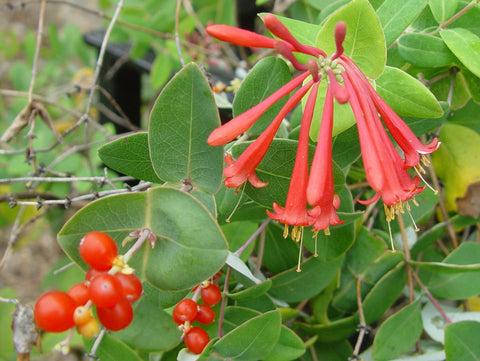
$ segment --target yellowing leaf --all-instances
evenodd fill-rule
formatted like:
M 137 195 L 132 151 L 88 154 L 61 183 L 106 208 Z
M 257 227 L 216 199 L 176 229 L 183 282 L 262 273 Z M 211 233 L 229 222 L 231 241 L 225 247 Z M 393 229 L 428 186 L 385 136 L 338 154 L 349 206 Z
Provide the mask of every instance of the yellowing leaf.
M 439 135 L 442 144 L 438 150 L 432 154 L 432 159 L 435 170 L 445 185 L 445 193 L 447 210 L 456 210 L 456 199 L 463 197 L 469 185 L 476 182 L 480 181 L 480 135 L 469 128 L 459 125 L 451 123 L 445 123 L 442 128 Z

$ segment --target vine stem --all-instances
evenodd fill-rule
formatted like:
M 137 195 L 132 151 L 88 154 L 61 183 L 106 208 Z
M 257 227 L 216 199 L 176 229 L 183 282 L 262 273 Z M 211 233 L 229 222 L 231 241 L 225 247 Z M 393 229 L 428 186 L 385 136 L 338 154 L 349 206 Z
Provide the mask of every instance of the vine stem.
M 410 302 L 414 302 L 414 294 L 413 275 L 413 271 L 411 265 L 407 262 L 411 261 L 411 258 L 405 226 L 402 214 L 398 214 L 397 219 L 403 243 L 404 252 L 405 256 L 407 272 L 407 276 L 409 293 L 409 298 Z
M 441 306 L 429 291 L 428 289 L 423 283 L 418 276 L 414 273 L 413 275 L 415 279 L 415 280 L 427 297 L 437 310 L 445 321 L 449 324 L 453 322 L 451 320 L 442 308 Z
M 250 237 L 238 250 L 234 253 L 237 257 L 241 255 L 245 250 L 256 238 L 266 227 L 271 221 L 271 219 L 267 218 L 259 227 Z
M 450 18 L 446 21 L 440 25 L 440 29 L 444 29 L 456 20 L 463 15 L 472 8 L 478 3 L 478 0 L 473 0 L 466 6 L 461 10 L 455 14 Z
M 363 340 L 365 336 L 368 331 L 364 314 L 363 309 L 361 294 L 361 280 L 357 279 L 356 289 L 357 299 L 357 305 L 359 316 L 360 325 L 359 326 L 359 333 L 354 349 L 352 356 L 348 360 L 357 360 L 359 355 Z
M 222 338 L 224 334 L 223 331 L 223 323 L 225 314 L 226 302 L 226 293 L 228 290 L 229 285 L 229 281 L 231 274 L 231 267 L 228 267 L 225 277 L 225 280 L 223 290 L 223 294 L 222 301 L 220 309 L 218 327 L 218 337 Z

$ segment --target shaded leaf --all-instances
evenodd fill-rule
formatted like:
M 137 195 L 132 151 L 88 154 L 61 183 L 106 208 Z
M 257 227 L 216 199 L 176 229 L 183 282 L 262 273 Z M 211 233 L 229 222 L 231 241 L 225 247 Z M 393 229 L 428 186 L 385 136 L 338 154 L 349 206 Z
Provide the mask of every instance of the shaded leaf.
M 96 356 L 102 361 L 116 361 L 120 360 L 125 361 L 143 361 L 134 350 L 121 341 L 108 334 L 105 334 L 100 344 L 95 353 Z M 85 346 L 90 350 L 93 345 L 95 339 L 84 339 Z
M 381 325 L 376 334 L 373 346 L 373 355 L 374 359 L 379 361 L 386 360 L 390 360 L 409 350 L 415 343 L 419 337 L 423 329 L 420 308 L 420 299 L 415 302 L 405 307 L 398 312 L 391 316 Z
M 287 361 L 296 359 L 305 353 L 305 346 L 301 339 L 292 330 L 287 327 L 282 325 L 279 339 L 277 343 L 266 358 L 263 359 L 263 361 Z
M 336 260 L 329 262 L 320 261 L 318 258 L 312 257 L 301 265 L 301 272 L 298 272 L 296 267 L 272 277 L 272 286 L 269 292 L 272 296 L 287 302 L 295 302 L 310 298 L 327 286 L 330 281 L 335 275 L 342 263 L 344 257 L 341 257 Z M 322 275 L 321 279 L 317 278 L 320 273 Z
M 255 361 L 260 360 L 268 356 L 279 339 L 281 327 L 281 322 L 280 313 L 275 310 L 252 318 L 234 329 L 225 335 L 213 345 L 213 351 L 222 357 L 234 360 L 250 361 Z
M 142 298 L 133 305 L 134 311 L 134 317 L 131 324 L 126 328 L 114 334 L 117 338 L 132 346 L 136 349 L 152 351 L 164 351 L 170 349 L 179 343 L 179 333 L 171 315 L 162 310 L 157 308 L 154 303 L 149 302 L 146 298 Z
M 445 328 L 445 343 L 446 361 L 475 361 L 480 360 L 480 344 L 478 341 L 478 335 L 480 332 L 480 322 L 470 321 L 464 321 L 456 323 L 452 323 Z
M 471 297 L 480 293 L 480 271 L 476 270 L 475 271 L 450 274 L 451 273 L 435 273 L 428 285 L 430 291 L 435 297 L 451 299 L 463 299 Z M 480 258 L 480 244 L 466 242 L 462 244 L 445 258 L 442 263 L 460 265 L 477 265 Z

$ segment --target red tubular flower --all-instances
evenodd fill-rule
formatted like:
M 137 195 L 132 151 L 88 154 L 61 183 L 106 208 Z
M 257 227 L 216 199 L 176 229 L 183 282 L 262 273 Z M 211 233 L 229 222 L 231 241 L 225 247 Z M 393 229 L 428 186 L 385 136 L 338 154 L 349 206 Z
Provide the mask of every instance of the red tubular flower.
M 260 181 L 255 174 L 255 169 L 261 161 L 266 153 L 281 123 L 287 114 L 294 108 L 313 85 L 313 81 L 310 81 L 297 91 L 292 96 L 277 115 L 272 122 L 258 138 L 251 144 L 247 148 L 234 163 L 231 163 L 228 167 L 224 169 L 225 183 L 226 187 L 237 188 L 248 179 L 254 187 L 262 187 L 267 184 Z
M 292 236 L 297 242 L 302 233 L 297 231 L 299 226 L 309 226 L 311 223 L 311 218 L 307 212 L 307 198 L 306 191 L 308 179 L 308 158 L 309 132 L 314 110 L 315 102 L 317 97 L 319 82 L 316 82 L 313 86 L 307 100 L 302 119 L 296 156 L 285 207 L 285 209 L 276 203 L 272 203 L 274 212 L 266 211 L 269 217 L 286 225 L 284 234 L 285 238 L 288 234 L 288 225 L 293 225 Z
M 377 200 L 381 197 L 386 207 L 387 213 L 387 221 L 393 219 L 396 210 L 403 210 L 403 202 L 407 201 L 422 191 L 426 187 L 419 187 L 420 180 L 417 176 L 412 179 L 403 165 L 403 160 L 395 149 L 381 123 L 372 100 L 369 96 L 365 96 L 368 92 L 365 83 L 352 68 L 345 64 L 346 75 L 344 80 L 350 99 L 350 104 L 356 118 L 364 164 L 368 182 L 378 195 L 367 201 L 361 201 L 362 204 L 368 204 Z
M 427 145 L 423 145 L 411 130 L 405 123 L 388 105 L 375 90 L 360 70 L 352 60 L 345 56 L 341 57 L 348 65 L 352 67 L 363 81 L 374 104 L 376 109 L 381 116 L 390 133 L 403 151 L 405 155 L 405 167 L 408 168 L 416 166 L 420 160 L 420 154 L 431 154 L 441 145 L 437 138 L 435 138 Z
M 334 193 L 334 184 L 332 164 L 332 141 L 333 119 L 333 108 L 334 104 L 333 97 L 333 90 L 334 85 L 331 81 L 327 88 L 317 146 L 311 168 L 311 171 L 306 192 L 308 203 L 314 208 L 308 212 L 314 221 L 312 223 L 314 231 L 325 230 L 325 234 L 329 234 L 328 225 L 337 225 L 343 223 L 339 218 L 336 212 L 340 204 L 340 200 Z
M 270 106 L 302 84 L 309 74 L 307 73 L 303 73 L 292 80 L 283 86 L 260 103 L 247 111 L 239 115 L 220 127 L 214 130 L 209 136 L 207 140 L 208 144 L 214 146 L 218 146 L 226 144 L 233 140 L 251 127 Z
M 217 25 L 210 25 L 206 27 L 206 31 L 209 35 L 214 37 L 220 40 L 236 45 L 246 47 L 274 48 L 274 39 L 258 34 L 254 32 L 230 26 L 221 24 Z

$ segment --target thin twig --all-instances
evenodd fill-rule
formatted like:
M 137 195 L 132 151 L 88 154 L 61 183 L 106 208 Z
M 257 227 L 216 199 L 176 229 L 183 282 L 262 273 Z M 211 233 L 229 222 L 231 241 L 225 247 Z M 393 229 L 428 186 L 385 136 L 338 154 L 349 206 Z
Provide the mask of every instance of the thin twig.
M 2 266 L 4 265 L 10 251 L 17 238 L 18 232 L 20 225 L 21 218 L 22 218 L 26 208 L 26 206 L 21 206 L 17 214 L 11 229 L 6 249 L 0 262 L 0 269 L 4 267 Z
M 114 178 L 103 177 L 97 176 L 91 177 L 28 177 L 10 178 L 6 178 L 0 179 L 0 184 L 5 184 L 23 182 L 42 182 L 53 183 L 76 182 L 90 182 L 100 184 L 108 182 L 125 182 L 136 178 L 129 176 L 125 176 Z
M 149 188 L 153 184 L 148 182 L 144 182 L 134 187 L 129 187 L 118 189 L 109 190 L 98 192 L 90 193 L 70 198 L 66 197 L 65 199 L 51 200 L 44 200 L 38 199 L 35 201 L 15 201 L 15 205 L 28 206 L 34 206 L 38 209 L 48 205 L 61 205 L 67 208 L 73 203 L 84 201 L 89 201 L 108 196 L 120 194 L 129 193 L 139 192 Z
M 444 320 L 448 323 L 452 323 L 451 319 L 448 316 L 440 305 L 437 301 L 429 291 L 427 287 L 425 286 L 416 273 L 413 273 L 413 278 L 414 276 L 415 280 L 427 297 L 440 314 Z
M 36 37 L 36 43 L 33 61 L 32 66 L 31 76 L 28 93 L 28 101 L 31 105 L 33 98 L 33 93 L 37 72 L 38 60 L 40 51 L 43 32 L 44 17 L 46 4 L 46 0 L 41 0 L 40 8 L 38 25 Z
M 267 218 L 259 227 L 249 238 L 234 254 L 239 257 L 245 250 L 257 237 L 266 227 L 270 222 L 272 218 Z
M 99 77 L 105 54 L 110 36 L 110 35 L 117 20 L 121 10 L 123 6 L 124 0 L 119 0 L 115 9 L 115 11 L 109 24 L 107 28 L 100 48 L 93 79 L 87 103 L 85 109 L 84 113 L 78 122 L 82 122 L 87 121 L 93 101 L 94 94 Z
M 179 32 L 180 12 L 182 1 L 183 0 L 177 0 L 176 12 L 175 17 L 175 40 L 177 51 L 181 65 L 182 65 L 183 68 L 185 66 L 185 62 L 183 56 L 181 48 Z

